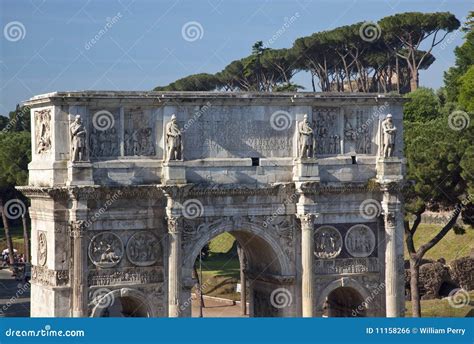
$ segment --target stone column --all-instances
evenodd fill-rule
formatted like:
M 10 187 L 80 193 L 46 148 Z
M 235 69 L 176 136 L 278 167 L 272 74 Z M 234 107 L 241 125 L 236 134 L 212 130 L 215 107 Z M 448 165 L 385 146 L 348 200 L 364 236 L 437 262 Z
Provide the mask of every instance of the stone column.
M 72 317 L 87 317 L 87 261 L 84 235 L 86 230 L 85 222 L 78 220 L 71 222 L 71 235 L 73 246 L 73 258 L 72 291 L 73 296 L 72 303 Z
M 168 311 L 169 317 L 180 317 L 181 293 L 181 242 L 180 217 L 170 216 L 168 219 L 169 247 L 168 274 Z
M 392 193 L 387 190 L 384 191 L 382 206 L 384 210 L 385 242 L 385 280 L 386 302 L 386 317 L 399 317 L 403 315 L 404 311 L 404 295 L 403 252 L 403 238 L 404 234 L 403 223 L 403 214 L 401 210 L 401 203 L 397 193 Z
M 301 222 L 301 248 L 302 270 L 302 317 L 314 317 L 314 299 L 313 295 L 314 291 L 313 257 L 314 251 L 314 240 L 313 236 L 314 232 L 314 215 L 310 214 L 306 214 L 298 216 Z

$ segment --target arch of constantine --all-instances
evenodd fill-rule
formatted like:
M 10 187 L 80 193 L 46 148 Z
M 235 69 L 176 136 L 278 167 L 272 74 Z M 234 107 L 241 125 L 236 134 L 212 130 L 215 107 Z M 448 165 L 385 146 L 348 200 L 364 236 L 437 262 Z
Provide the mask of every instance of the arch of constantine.
M 191 316 L 191 290 L 194 285 L 193 265 L 203 246 L 218 234 L 230 232 L 245 252 L 251 316 L 402 316 L 404 311 L 403 234 L 403 206 L 399 192 L 404 174 L 402 112 L 402 97 L 373 94 L 166 92 L 85 92 L 58 92 L 36 96 L 24 103 L 31 108 L 32 160 L 29 166 L 29 186 L 18 187 L 31 201 L 32 247 L 31 315 L 35 317 L 77 317 L 104 316 L 119 300 L 128 316 L 169 317 Z M 285 297 L 285 305 L 275 302 L 274 298 Z

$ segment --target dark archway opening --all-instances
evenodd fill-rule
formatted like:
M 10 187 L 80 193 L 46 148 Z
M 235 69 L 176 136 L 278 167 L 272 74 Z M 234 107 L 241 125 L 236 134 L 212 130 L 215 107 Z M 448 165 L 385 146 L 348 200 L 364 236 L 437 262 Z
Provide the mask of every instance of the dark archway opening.
M 266 240 L 248 231 L 236 230 L 221 233 L 210 240 L 201 251 L 201 262 L 199 255 L 195 258 L 193 279 L 197 282 L 192 290 L 194 297 L 192 316 L 197 318 L 201 313 L 200 305 L 202 301 L 198 291 L 202 290 L 205 296 L 203 298 L 204 305 L 202 313 L 202 317 L 234 317 L 238 316 L 267 317 L 281 316 L 282 309 L 274 307 L 272 303 L 272 292 L 282 286 L 265 279 L 266 276 L 281 275 L 279 256 Z M 243 311 L 242 293 L 246 291 L 245 316 Z M 229 300 L 218 304 L 216 300 L 211 300 L 209 296 Z M 240 257 L 238 247 L 242 248 Z M 234 309 L 228 308 L 230 304 Z
M 367 312 L 366 306 L 364 300 L 358 291 L 352 288 L 348 287 L 339 287 L 332 291 L 328 296 L 325 303 L 324 308 L 324 315 L 328 317 L 365 317 Z
M 100 316 L 103 317 L 149 317 L 150 315 L 147 307 L 144 303 L 137 299 L 132 297 L 119 297 L 114 299 L 112 304 L 109 306 L 104 308 Z

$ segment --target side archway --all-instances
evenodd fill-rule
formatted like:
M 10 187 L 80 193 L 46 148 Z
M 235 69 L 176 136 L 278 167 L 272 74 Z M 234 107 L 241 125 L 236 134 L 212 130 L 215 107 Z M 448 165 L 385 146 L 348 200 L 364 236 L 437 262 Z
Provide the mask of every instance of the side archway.
M 316 316 L 324 316 L 325 312 L 325 307 L 328 307 L 328 316 L 349 317 L 368 316 L 372 316 L 373 312 L 370 302 L 367 302 L 371 297 L 367 290 L 355 279 L 344 277 L 330 283 L 320 292 L 316 306 Z M 335 307 L 336 303 L 339 307 Z
M 156 317 L 157 315 L 147 297 L 145 294 L 135 289 L 127 288 L 122 288 L 120 289 L 116 289 L 109 292 L 100 297 L 93 308 L 91 313 L 91 317 Z M 116 312 L 114 313 L 114 308 L 121 308 L 121 311 Z

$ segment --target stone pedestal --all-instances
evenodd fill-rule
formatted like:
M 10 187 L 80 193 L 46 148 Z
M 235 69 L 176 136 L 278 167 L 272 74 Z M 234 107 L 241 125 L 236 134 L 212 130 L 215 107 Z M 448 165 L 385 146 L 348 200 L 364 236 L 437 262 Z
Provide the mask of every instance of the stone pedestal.
M 377 167 L 377 179 L 380 183 L 384 183 L 397 182 L 403 179 L 403 167 L 404 163 L 403 159 L 397 157 L 393 157 L 385 158 L 382 157 L 377 160 L 376 169 Z
M 319 168 L 317 159 L 309 158 L 307 159 L 297 159 L 294 161 L 293 172 L 293 181 L 297 182 L 314 181 L 320 181 L 319 172 Z
M 92 164 L 89 162 L 68 162 L 67 167 L 68 179 L 66 184 L 69 186 L 92 185 L 94 185 L 93 175 L 92 168 Z
M 186 168 L 183 161 L 179 161 L 171 161 L 163 162 L 162 167 L 162 184 L 166 185 L 177 184 L 186 184 Z

